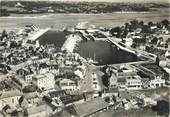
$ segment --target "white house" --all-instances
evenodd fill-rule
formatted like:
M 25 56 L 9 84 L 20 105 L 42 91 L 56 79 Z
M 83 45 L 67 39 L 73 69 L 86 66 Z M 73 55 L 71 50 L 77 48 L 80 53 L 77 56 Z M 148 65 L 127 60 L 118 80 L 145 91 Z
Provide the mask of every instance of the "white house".
M 32 82 L 32 78 L 34 75 L 35 74 L 30 74 L 25 76 L 25 80 L 27 83 L 31 83 Z
M 155 88 L 164 86 L 165 82 L 165 79 L 161 79 L 161 77 L 157 76 L 159 77 L 154 78 L 156 79 L 150 80 L 150 86 L 149 84 L 150 88 Z
M 126 89 L 131 90 L 143 89 L 142 88 L 142 84 L 143 86 L 140 76 L 136 75 L 137 76 L 128 77 L 126 80 Z
M 61 79 L 59 82 L 60 88 L 63 90 L 75 91 L 80 89 L 80 86 L 77 84 L 79 84 L 77 80 L 67 79 Z
M 54 76 L 52 73 L 48 73 L 44 74 L 41 74 L 37 75 L 32 78 L 34 84 L 36 85 L 41 89 L 47 90 L 52 89 L 53 89 L 55 85 L 55 81 Z
M 82 80 L 84 76 L 82 69 L 76 69 L 74 72 L 74 74 L 81 78 Z

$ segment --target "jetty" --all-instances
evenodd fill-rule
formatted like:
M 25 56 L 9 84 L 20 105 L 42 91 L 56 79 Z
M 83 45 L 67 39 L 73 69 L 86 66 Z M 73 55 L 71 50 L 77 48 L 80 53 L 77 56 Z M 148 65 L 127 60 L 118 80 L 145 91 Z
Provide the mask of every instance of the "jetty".
M 45 33 L 50 30 L 50 28 L 47 28 L 43 29 L 39 29 L 39 30 L 34 32 L 28 36 L 27 40 L 31 40 L 32 42 L 36 40 Z
M 62 47 L 61 46 L 61 51 L 73 52 L 74 49 L 77 44 L 77 42 L 82 40 L 80 36 L 74 34 L 70 34 L 72 35 L 67 36 L 67 38 Z

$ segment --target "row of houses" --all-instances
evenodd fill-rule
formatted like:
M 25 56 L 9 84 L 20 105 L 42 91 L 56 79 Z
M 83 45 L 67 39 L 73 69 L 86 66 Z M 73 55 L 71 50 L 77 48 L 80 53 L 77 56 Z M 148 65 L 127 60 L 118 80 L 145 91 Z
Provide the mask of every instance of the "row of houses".
M 142 76 L 138 75 L 138 71 L 132 67 L 132 68 L 129 66 L 124 66 L 124 67 L 120 69 L 122 70 L 113 68 L 111 73 L 111 75 L 109 79 L 109 87 L 114 88 L 118 88 L 120 90 L 138 90 L 146 88 L 154 88 L 161 87 L 165 86 L 165 79 L 161 78 L 163 77 L 157 76 L 156 76 L 152 79 L 148 77 L 140 77 Z

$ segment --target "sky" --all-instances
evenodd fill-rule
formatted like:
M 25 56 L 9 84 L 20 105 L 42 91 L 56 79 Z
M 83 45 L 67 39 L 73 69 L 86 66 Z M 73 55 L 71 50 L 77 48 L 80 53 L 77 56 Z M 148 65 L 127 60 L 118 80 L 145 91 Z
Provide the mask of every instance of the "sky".
M 169 3 L 170 5 L 170 0 L 16 0 L 19 1 L 49 1 L 64 2 L 73 2 L 71 1 L 76 2 L 85 2 L 83 1 L 88 2 L 116 2 L 114 3 L 119 2 L 128 2 L 135 3 L 133 2 L 138 3 L 146 3 L 150 2 L 157 3 Z M 0 0 L 1 1 L 15 1 L 13 0 Z

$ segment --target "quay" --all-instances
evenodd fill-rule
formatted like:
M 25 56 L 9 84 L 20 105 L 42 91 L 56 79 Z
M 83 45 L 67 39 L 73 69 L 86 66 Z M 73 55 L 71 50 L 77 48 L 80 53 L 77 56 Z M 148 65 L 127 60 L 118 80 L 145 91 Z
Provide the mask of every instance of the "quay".
M 47 28 L 43 29 L 39 29 L 38 31 L 34 32 L 30 35 L 28 36 L 27 40 L 35 41 L 37 39 L 45 33 L 50 30 L 50 28 Z
M 74 49 L 77 43 L 77 42 L 82 40 L 80 36 L 72 34 L 68 36 L 67 35 L 67 40 L 66 40 L 61 48 L 62 51 L 66 50 L 68 52 L 73 52 Z

